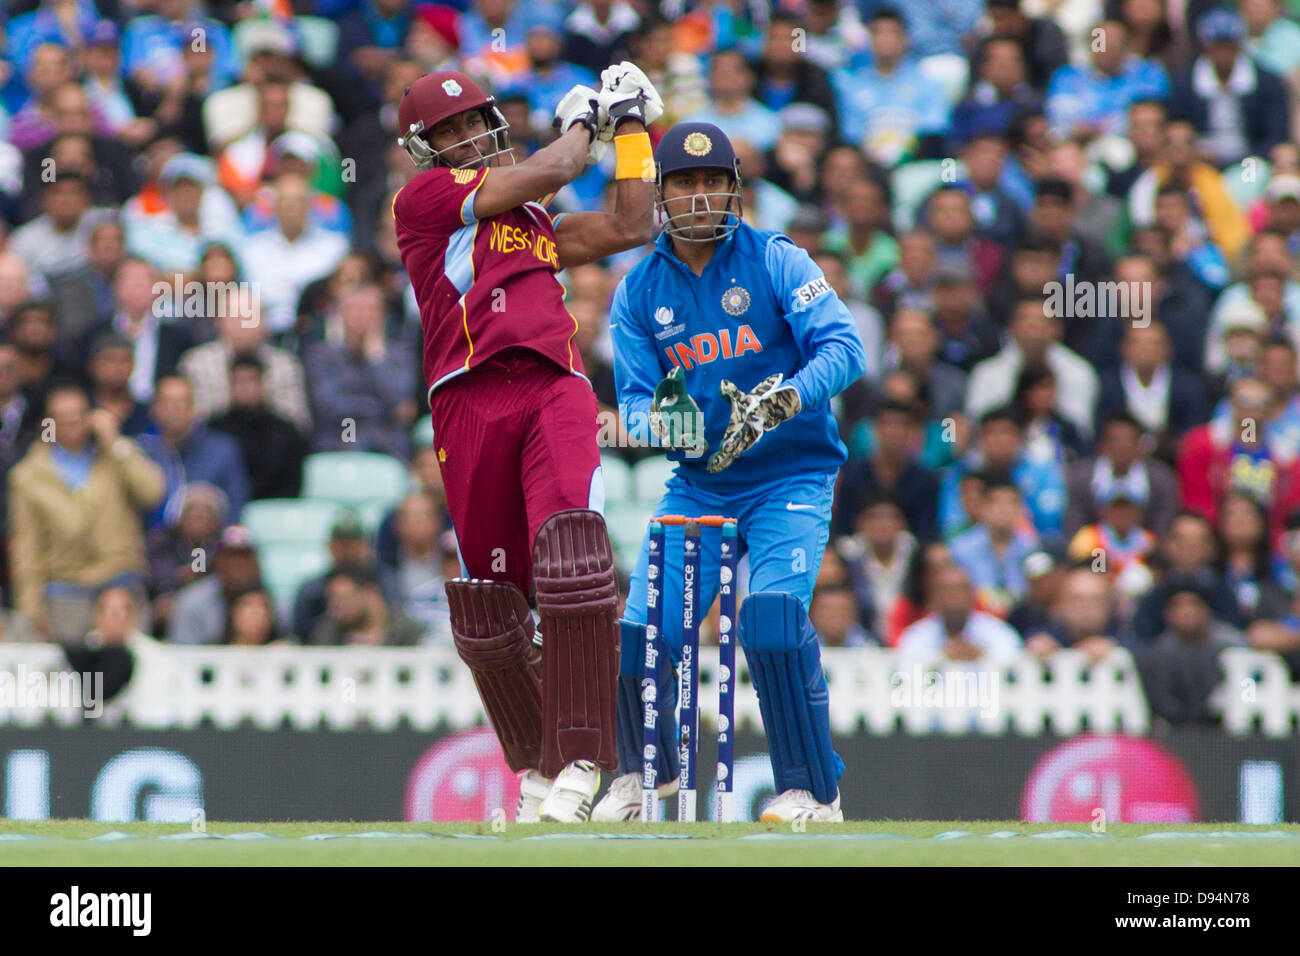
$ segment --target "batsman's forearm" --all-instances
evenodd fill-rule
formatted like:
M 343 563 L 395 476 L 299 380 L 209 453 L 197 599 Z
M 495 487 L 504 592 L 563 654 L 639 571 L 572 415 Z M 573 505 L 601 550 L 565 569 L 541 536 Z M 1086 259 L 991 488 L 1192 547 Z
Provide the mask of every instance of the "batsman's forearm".
M 619 224 L 622 245 L 615 251 L 622 251 L 639 247 L 653 239 L 654 182 L 644 183 L 638 180 L 623 180 L 618 182 L 616 188 L 615 207 L 613 213 Z
M 591 136 L 586 127 L 576 123 L 557 139 L 532 155 L 526 162 L 544 165 L 554 177 L 548 186 L 556 190 L 568 184 L 582 174 L 586 165 L 586 155 L 591 143 Z
M 617 127 L 615 138 L 616 154 L 621 151 L 620 139 L 624 144 L 642 140 L 646 155 L 639 159 L 619 157 L 616 179 L 615 206 L 613 211 L 626 243 L 619 251 L 635 248 L 653 239 L 655 186 L 653 160 L 646 142 L 645 128 L 639 120 L 625 118 Z

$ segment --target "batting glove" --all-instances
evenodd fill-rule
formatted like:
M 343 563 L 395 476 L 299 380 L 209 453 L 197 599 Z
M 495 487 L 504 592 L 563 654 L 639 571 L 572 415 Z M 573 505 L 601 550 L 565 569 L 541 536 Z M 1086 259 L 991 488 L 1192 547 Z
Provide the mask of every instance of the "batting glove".
M 611 140 L 620 121 L 625 118 L 637 119 L 647 127 L 663 116 L 664 108 L 662 98 L 652 83 L 640 68 L 629 61 L 623 61 L 602 71 L 602 88 L 599 94 L 600 103 L 609 118 L 607 134 Z
M 597 134 L 599 109 L 596 91 L 584 85 L 575 85 L 557 104 L 552 126 L 562 135 L 576 123 L 580 123 L 587 128 L 594 140 Z

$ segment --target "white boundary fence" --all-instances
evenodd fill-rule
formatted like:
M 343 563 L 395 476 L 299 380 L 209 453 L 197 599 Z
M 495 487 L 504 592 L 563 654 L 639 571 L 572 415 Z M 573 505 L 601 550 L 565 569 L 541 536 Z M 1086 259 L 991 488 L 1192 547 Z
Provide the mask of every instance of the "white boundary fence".
M 467 727 L 484 720 L 473 679 L 452 648 L 181 647 L 149 642 L 135 646 L 137 666 L 129 686 L 106 708 L 99 722 L 148 729 L 188 729 L 204 724 L 220 728 L 371 729 Z M 835 733 L 1041 734 L 1071 735 L 1081 731 L 1143 733 L 1152 720 L 1132 657 L 1120 649 L 1100 663 L 1091 663 L 1081 653 L 1063 650 L 1043 663 L 1027 655 L 1000 662 L 961 662 L 904 656 L 876 648 L 823 650 L 823 664 L 830 690 L 830 722 Z M 1233 648 L 1222 655 L 1225 679 L 1216 696 L 1227 732 L 1286 736 L 1300 724 L 1300 684 L 1291 684 L 1285 663 L 1275 655 Z M 33 693 L 14 695 L 22 682 L 35 687 L 63 666 L 61 650 L 52 644 L 0 644 L 0 727 L 31 727 L 43 724 L 74 725 L 82 720 L 81 709 L 54 709 Z M 716 711 L 717 648 L 705 647 L 700 662 L 700 700 L 706 720 Z M 757 730 L 761 725 L 758 703 L 741 656 L 736 721 Z

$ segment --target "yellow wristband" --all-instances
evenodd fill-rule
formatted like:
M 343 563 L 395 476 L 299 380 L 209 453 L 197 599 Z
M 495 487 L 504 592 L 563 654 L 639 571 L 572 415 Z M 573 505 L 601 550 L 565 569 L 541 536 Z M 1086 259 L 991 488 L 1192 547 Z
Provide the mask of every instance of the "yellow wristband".
M 613 140 L 616 153 L 616 165 L 615 180 L 642 179 L 648 181 L 653 178 L 653 153 L 648 133 L 642 132 L 615 136 Z

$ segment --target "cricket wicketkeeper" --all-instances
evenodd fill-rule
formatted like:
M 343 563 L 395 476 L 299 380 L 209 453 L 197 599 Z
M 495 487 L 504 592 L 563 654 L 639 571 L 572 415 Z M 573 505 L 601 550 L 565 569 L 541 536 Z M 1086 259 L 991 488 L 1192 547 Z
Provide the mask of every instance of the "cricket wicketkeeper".
M 778 796 L 761 814 L 765 821 L 842 820 L 837 781 L 844 767 L 831 746 L 827 685 L 821 670 L 819 640 L 806 616 L 828 535 L 835 477 L 847 456 L 829 401 L 865 372 L 865 351 L 851 315 L 807 253 L 782 234 L 754 229 L 742 221 L 740 165 L 724 132 L 708 123 L 678 123 L 656 146 L 657 204 L 665 224 L 651 254 L 630 271 L 616 289 L 610 315 L 619 402 L 632 422 L 644 422 L 680 462 L 654 514 L 736 516 L 740 553 L 750 556 L 750 592 L 738 611 L 738 636 L 757 692 Z M 647 555 L 643 545 L 627 600 L 620 691 L 621 774 L 592 813 L 596 820 L 640 819 L 641 703 L 637 670 L 645 640 Z M 669 527 L 666 534 L 662 637 L 669 653 L 659 655 L 660 794 L 677 790 L 675 688 L 669 661 L 681 660 L 682 628 L 682 528 Z M 705 527 L 701 542 L 701 608 L 712 605 L 718 590 L 720 529 Z

